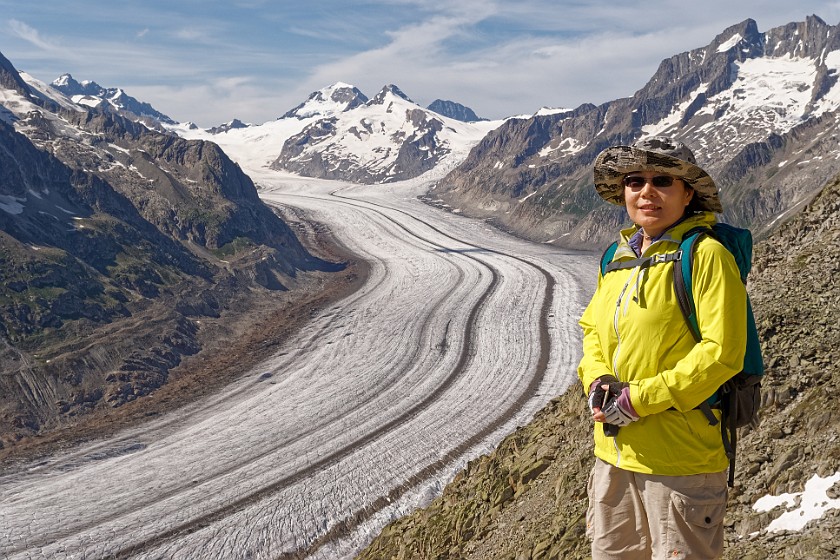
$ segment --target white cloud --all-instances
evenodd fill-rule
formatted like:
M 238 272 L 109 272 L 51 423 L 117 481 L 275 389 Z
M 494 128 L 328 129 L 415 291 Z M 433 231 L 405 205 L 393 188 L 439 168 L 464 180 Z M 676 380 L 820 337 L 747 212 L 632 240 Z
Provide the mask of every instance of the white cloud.
M 60 47 L 42 38 L 38 30 L 21 21 L 14 19 L 8 21 L 9 27 L 13 34 L 30 44 L 40 49 L 51 53 L 59 50 Z
M 214 30 L 206 28 L 191 26 L 178 28 L 172 35 L 176 38 L 187 42 L 210 43 L 219 35 Z
M 584 102 L 599 103 L 632 94 L 646 83 L 664 58 L 707 44 L 726 28 L 752 16 L 762 32 L 815 13 L 831 24 L 840 18 L 840 2 L 769 0 L 713 0 L 700 4 L 669 0 L 632 0 L 618 4 L 592 3 L 575 0 L 524 0 L 512 3 L 499 0 L 375 0 L 353 8 L 338 0 L 325 0 L 309 6 L 251 0 L 195 11 L 176 3 L 153 0 L 128 6 L 94 4 L 89 0 L 47 15 L 26 3 L 0 0 L 0 11 L 11 18 L 5 34 L 0 27 L 3 52 L 14 64 L 47 82 L 65 72 L 111 87 L 119 87 L 175 118 L 209 126 L 235 118 L 257 122 L 269 121 L 304 100 L 311 92 L 337 81 L 352 83 L 372 97 L 384 84 L 395 83 L 421 105 L 442 97 L 469 105 L 481 116 L 493 118 L 532 112 L 543 106 L 576 106 Z M 136 22 L 156 22 L 147 28 Z
M 425 22 L 390 32 L 391 42 L 383 47 L 351 55 L 314 69 L 304 84 L 311 91 L 338 80 L 350 81 L 371 95 L 385 83 L 397 83 L 410 97 L 425 105 L 440 96 L 472 106 L 482 116 L 497 118 L 517 113 L 510 108 L 518 103 L 521 112 L 532 112 L 545 105 L 575 106 L 585 102 L 600 102 L 632 94 L 649 79 L 662 59 L 678 52 L 669 52 L 667 45 L 685 43 L 698 34 L 679 29 L 634 35 L 625 31 L 601 31 L 582 37 L 566 38 L 542 37 L 531 35 L 517 36 L 481 49 L 462 53 L 446 50 L 445 43 L 484 17 L 480 12 L 473 12 L 470 17 L 433 18 Z M 696 39 L 705 45 L 714 35 Z

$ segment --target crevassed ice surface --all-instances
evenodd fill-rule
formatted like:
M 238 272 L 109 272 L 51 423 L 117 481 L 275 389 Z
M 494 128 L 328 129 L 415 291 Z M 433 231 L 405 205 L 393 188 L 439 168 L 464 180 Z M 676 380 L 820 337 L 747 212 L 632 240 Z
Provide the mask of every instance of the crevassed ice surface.
M 0 557 L 13 558 L 352 558 L 387 522 L 430 500 L 467 461 L 487 451 L 573 382 L 579 354 L 578 317 L 594 286 L 597 255 L 568 252 L 511 238 L 481 222 L 442 212 L 420 203 L 415 197 L 427 186 L 420 181 L 402 185 L 363 187 L 296 178 L 265 171 L 251 171 L 266 202 L 285 205 L 329 226 L 336 238 L 371 265 L 369 279 L 359 291 L 318 314 L 274 356 L 215 396 L 108 440 L 90 444 L 0 476 Z

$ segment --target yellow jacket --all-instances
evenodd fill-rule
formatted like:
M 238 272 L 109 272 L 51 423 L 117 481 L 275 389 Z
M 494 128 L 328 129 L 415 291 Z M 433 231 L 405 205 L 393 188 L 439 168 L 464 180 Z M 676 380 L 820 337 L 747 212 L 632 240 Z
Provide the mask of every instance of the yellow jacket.
M 746 292 L 733 256 L 718 242 L 707 235 L 697 243 L 692 272 L 694 296 L 702 342 L 696 343 L 677 304 L 673 283 L 673 263 L 653 264 L 643 271 L 638 268 L 617 270 L 599 277 L 596 291 L 580 320 L 583 331 L 583 356 L 577 371 L 586 394 L 599 375 L 610 374 L 630 384 L 630 401 L 641 419 L 620 429 L 616 438 L 604 436 L 602 423 L 595 423 L 595 455 L 603 460 L 625 470 L 658 475 L 685 475 L 723 471 L 729 465 L 721 440 L 720 424 L 712 427 L 697 406 L 714 393 L 721 384 L 742 369 L 746 345 Z M 698 226 L 715 224 L 714 213 L 706 212 L 691 217 L 676 225 L 646 250 L 644 256 L 676 251 L 684 233 Z M 613 261 L 637 258 L 627 241 L 636 230 L 635 226 L 621 231 L 621 239 Z

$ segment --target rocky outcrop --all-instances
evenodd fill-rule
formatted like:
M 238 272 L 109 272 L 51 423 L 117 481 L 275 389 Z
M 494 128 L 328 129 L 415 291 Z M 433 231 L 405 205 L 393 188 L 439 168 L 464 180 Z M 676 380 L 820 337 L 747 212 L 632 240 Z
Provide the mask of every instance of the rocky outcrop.
M 0 87 L 9 90 L 14 91 L 26 97 L 30 96 L 29 88 L 21 78 L 17 70 L 10 61 L 0 54 Z
M 208 129 L 207 132 L 214 135 L 224 133 L 233 130 L 247 128 L 251 125 L 244 123 L 238 119 L 234 119 L 229 122 L 219 126 Z
M 840 337 L 838 291 L 840 270 L 840 176 L 835 177 L 806 209 L 779 228 L 771 237 L 757 245 L 749 288 L 766 360 L 761 421 L 757 427 L 741 429 L 735 480 L 726 517 L 726 559 L 796 558 L 833 558 L 840 550 L 834 535 L 840 530 L 840 509 L 828 510 L 820 520 L 809 522 L 802 531 L 767 532 L 768 524 L 783 513 L 781 507 L 761 513 L 752 507 L 761 496 L 802 493 L 809 478 L 833 476 L 840 466 L 840 404 L 828 394 L 840 383 L 840 370 L 833 352 Z M 585 535 L 586 481 L 592 462 L 591 427 L 582 392 L 575 386 L 537 413 L 533 421 L 504 439 L 494 452 L 471 461 L 430 505 L 388 525 L 358 558 L 374 560 L 499 560 L 585 559 L 590 555 Z M 835 484 L 828 495 L 836 499 L 840 494 L 840 484 Z

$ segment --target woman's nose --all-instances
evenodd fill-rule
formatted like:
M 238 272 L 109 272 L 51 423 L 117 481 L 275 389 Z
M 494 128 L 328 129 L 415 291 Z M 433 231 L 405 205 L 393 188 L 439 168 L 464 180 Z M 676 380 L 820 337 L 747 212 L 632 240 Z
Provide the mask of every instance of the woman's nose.
M 657 194 L 657 190 L 653 187 L 652 182 L 649 178 L 645 183 L 640 192 L 640 195 L 647 197 Z

